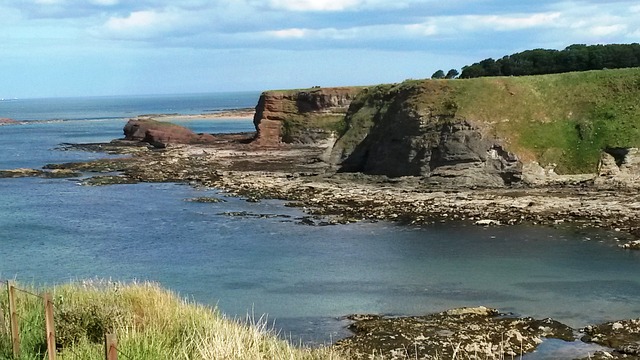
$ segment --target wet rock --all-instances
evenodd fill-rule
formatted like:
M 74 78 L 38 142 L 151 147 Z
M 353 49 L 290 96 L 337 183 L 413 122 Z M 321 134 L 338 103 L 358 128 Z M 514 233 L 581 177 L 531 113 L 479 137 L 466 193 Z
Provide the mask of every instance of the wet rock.
M 44 171 L 40 170 L 25 168 L 17 168 L 19 169 L 4 170 L 0 170 L 0 178 L 8 178 L 31 177 L 35 177 L 40 176 L 40 174 Z
M 581 340 L 585 342 L 589 342 L 594 343 L 611 348 L 615 350 L 612 354 L 616 356 L 625 355 L 627 359 L 640 359 L 640 318 L 634 319 L 610 322 L 598 325 L 588 326 L 580 330 L 585 334 Z
M 496 226 L 501 225 L 500 221 L 496 220 L 488 219 L 482 219 L 474 222 L 475 225 L 484 226 Z
M 291 218 L 291 216 L 283 214 L 264 214 L 252 213 L 244 211 L 241 211 L 237 212 L 225 212 L 219 213 L 216 215 L 221 215 L 233 217 L 242 217 L 263 218 L 283 218 L 287 219 Z
M 197 198 L 192 198 L 185 200 L 190 202 L 207 203 L 219 203 L 226 202 L 226 200 L 224 199 L 219 198 L 215 197 L 195 197 Z
M 49 171 L 36 169 L 20 168 L 21 169 L 0 170 L 0 178 L 10 178 L 31 177 L 54 178 L 70 178 L 82 176 L 80 172 L 75 171 L 71 169 L 54 169 Z
M 570 341 L 574 341 L 573 330 L 567 326 L 551 319 L 537 320 L 530 318 L 519 318 L 499 314 L 497 310 L 484 307 L 455 309 L 425 316 L 402 317 L 369 316 L 349 317 L 358 320 L 349 327 L 356 334 L 338 342 L 335 346 L 355 359 L 368 359 L 374 354 L 389 359 L 414 359 L 489 358 L 509 358 L 534 351 L 544 338 L 554 338 Z
M 42 177 L 49 178 L 73 178 L 82 176 L 82 173 L 76 171 L 71 169 L 52 169 L 54 170 L 47 171 L 43 171 L 40 176 Z
M 640 240 L 633 240 L 635 241 L 630 241 L 620 245 L 618 246 L 624 249 L 635 250 L 640 250 Z
M 110 154 L 134 154 L 149 151 L 148 144 L 142 143 L 138 141 L 118 140 L 114 140 L 108 143 L 87 143 L 83 144 L 71 143 L 63 143 L 56 147 L 55 150 L 64 151 L 75 151 L 98 152 Z
M 81 182 L 82 185 L 93 186 L 100 186 L 120 184 L 134 184 L 139 182 L 126 176 L 116 175 L 107 175 L 105 176 L 97 176 L 91 177 L 86 179 Z

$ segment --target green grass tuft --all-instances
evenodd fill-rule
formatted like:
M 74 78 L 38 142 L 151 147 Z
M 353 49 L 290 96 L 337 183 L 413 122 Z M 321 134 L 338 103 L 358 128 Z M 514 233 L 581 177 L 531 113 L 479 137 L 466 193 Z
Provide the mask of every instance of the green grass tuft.
M 118 340 L 118 348 L 125 359 L 327 359 L 341 359 L 341 355 L 328 348 L 311 349 L 295 347 L 277 337 L 265 320 L 259 319 L 250 323 L 243 323 L 227 319 L 215 309 L 181 299 L 175 294 L 152 283 L 127 283 L 96 280 L 68 284 L 47 289 L 53 295 L 58 354 L 60 359 L 104 359 L 104 333 L 116 333 Z M 46 352 L 43 305 L 40 298 L 20 292 L 17 292 L 17 302 L 20 324 L 22 359 L 42 359 Z M 0 327 L 0 359 L 12 359 L 7 317 L 8 311 L 7 296 L 0 296 L 0 308 L 5 316 L 4 326 Z M 6 295 L 6 286 L 0 286 L 0 292 Z M 30 292 L 38 292 L 34 287 L 27 287 Z

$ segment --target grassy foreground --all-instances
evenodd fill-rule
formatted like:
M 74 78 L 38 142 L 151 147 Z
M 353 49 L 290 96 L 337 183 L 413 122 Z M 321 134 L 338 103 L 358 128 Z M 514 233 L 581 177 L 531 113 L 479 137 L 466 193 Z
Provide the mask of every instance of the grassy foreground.
M 116 333 L 118 340 L 119 358 L 132 359 L 342 359 L 341 355 L 329 348 L 310 349 L 291 346 L 288 342 L 279 339 L 262 319 L 245 324 L 230 320 L 212 308 L 187 301 L 153 283 L 122 283 L 98 280 L 91 280 L 45 289 L 53 295 L 58 357 L 62 359 L 104 359 L 104 333 Z M 16 292 L 21 341 L 21 359 L 43 359 L 46 353 L 44 307 L 41 298 L 22 292 Z M 0 318 L 0 359 L 12 359 L 8 319 L 8 298 L 5 284 L 0 286 L 0 311 L 4 316 Z M 36 293 L 33 287 L 19 285 L 18 287 Z

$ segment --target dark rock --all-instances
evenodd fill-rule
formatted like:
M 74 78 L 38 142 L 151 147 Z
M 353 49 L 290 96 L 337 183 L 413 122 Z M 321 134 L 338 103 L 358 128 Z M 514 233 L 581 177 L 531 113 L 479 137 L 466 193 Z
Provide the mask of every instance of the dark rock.
M 588 326 L 580 330 L 585 334 L 581 341 L 593 343 L 612 348 L 618 353 L 626 355 L 634 356 L 633 358 L 640 358 L 640 318 L 634 319 L 610 322 L 598 325 Z
M 88 178 L 82 181 L 82 185 L 95 186 L 100 186 L 120 184 L 134 184 L 139 182 L 126 176 L 116 175 L 107 175 L 105 176 L 96 176 Z
M 507 150 L 499 140 L 490 136 L 480 124 L 457 115 L 455 104 L 446 102 L 452 89 L 440 83 L 418 86 L 400 85 L 388 87 L 381 86 L 364 91 L 352 104 L 346 117 L 347 130 L 338 140 L 332 151 L 331 159 L 341 172 L 361 172 L 367 174 L 394 177 L 414 176 L 424 178 L 426 182 L 444 185 L 498 187 L 520 182 L 523 164 L 516 156 Z
M 186 200 L 190 202 L 207 203 L 217 203 L 226 202 L 226 200 L 220 198 L 214 197 L 199 197 L 195 198 L 191 198 Z
M 187 128 L 174 124 L 166 122 L 162 122 L 151 119 L 130 119 L 123 129 L 126 140 L 133 140 L 148 143 L 157 148 L 163 148 L 170 144 L 201 144 L 215 142 L 216 138 L 212 135 L 208 134 L 197 134 Z
M 43 171 L 41 170 L 32 169 L 24 168 L 19 168 L 21 169 L 1 170 L 0 171 L 0 178 L 9 178 L 30 177 L 35 177 L 40 176 Z
M 574 341 L 573 330 L 567 326 L 551 319 L 537 320 L 530 318 L 519 318 L 502 315 L 496 310 L 483 307 L 454 309 L 440 313 L 424 316 L 404 317 L 360 316 L 355 323 L 349 327 L 356 335 L 337 342 L 336 347 L 355 359 L 368 359 L 374 353 L 389 359 L 439 358 L 443 359 L 460 358 L 509 358 L 534 351 L 543 338 L 554 338 L 570 341 Z
M 31 177 L 54 178 L 69 178 L 78 177 L 82 175 L 82 174 L 78 172 L 71 169 L 62 169 L 44 170 L 21 168 L 22 169 L 0 170 L 0 178 L 12 178 Z

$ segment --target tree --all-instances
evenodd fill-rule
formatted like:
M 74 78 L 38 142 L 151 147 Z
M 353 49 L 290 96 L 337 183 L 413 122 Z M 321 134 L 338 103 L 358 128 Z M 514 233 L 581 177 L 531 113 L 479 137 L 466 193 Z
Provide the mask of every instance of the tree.
M 446 79 L 452 79 L 456 78 L 459 74 L 459 72 L 455 69 L 450 69 L 445 76 Z
M 579 71 L 635 67 L 640 66 L 640 43 L 626 44 L 592 45 L 578 44 L 570 45 L 563 50 L 543 49 L 526 50 L 522 52 L 509 55 L 497 60 L 489 58 L 469 66 L 463 66 L 460 78 L 469 78 L 487 76 L 513 76 L 560 73 L 572 71 Z
M 445 78 L 445 74 L 443 70 L 438 70 L 430 77 L 433 79 L 441 79 Z

